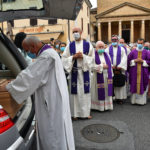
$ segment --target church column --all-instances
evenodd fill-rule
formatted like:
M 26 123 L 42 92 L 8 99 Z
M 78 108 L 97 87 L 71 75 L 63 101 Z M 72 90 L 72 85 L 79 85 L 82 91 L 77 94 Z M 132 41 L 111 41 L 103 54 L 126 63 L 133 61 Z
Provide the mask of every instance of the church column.
M 101 27 L 101 23 L 99 21 L 98 26 L 98 39 L 99 41 L 102 40 Z
M 108 25 L 108 42 L 111 42 L 111 35 L 112 37 L 111 33 L 112 35 L 111 30 L 111 22 L 109 22 Z
M 118 32 L 120 37 L 122 38 L 122 21 L 119 21 L 119 32 Z
M 142 20 L 141 23 L 141 38 L 145 39 L 145 20 Z
M 131 21 L 131 29 L 130 38 L 130 42 L 133 43 L 134 41 L 134 21 Z

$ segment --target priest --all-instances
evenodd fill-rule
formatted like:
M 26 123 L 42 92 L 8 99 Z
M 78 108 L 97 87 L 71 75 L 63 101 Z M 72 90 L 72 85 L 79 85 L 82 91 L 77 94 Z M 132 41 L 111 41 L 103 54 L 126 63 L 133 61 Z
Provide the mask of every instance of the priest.
M 149 54 L 150 55 L 148 51 L 144 49 L 144 39 L 138 39 L 137 46 L 137 48 L 130 53 L 128 57 L 128 67 L 129 75 L 130 91 L 132 95 L 131 96 L 131 103 L 134 104 L 145 105 L 147 102 L 147 96 L 148 86 L 149 74 L 150 58 Z
M 91 88 L 92 102 L 92 109 L 98 110 L 100 111 L 113 110 L 113 102 L 112 98 L 113 94 L 113 79 L 112 81 L 113 74 L 111 62 L 109 55 L 105 52 L 105 45 L 102 41 L 98 41 L 96 44 L 96 48 L 95 55 L 94 59 L 95 61 L 93 65 L 93 69 L 92 84 Z
M 32 37 L 26 37 L 23 42 L 23 47 L 25 51 L 29 51 L 32 53 L 36 54 L 36 60 L 18 75 L 16 79 L 10 83 L 6 87 L 8 91 L 16 101 L 20 104 L 35 92 L 35 116 L 37 123 L 37 136 L 36 134 L 37 140 L 37 149 L 40 150 L 50 150 L 48 149 L 55 150 L 75 150 L 74 142 L 72 126 L 70 111 L 69 104 L 69 98 L 67 85 L 63 68 L 61 61 L 56 51 L 48 45 L 44 45 L 37 37 L 30 36 Z
M 69 76 L 69 86 L 70 100 L 72 117 L 76 120 L 78 118 L 91 118 L 90 112 L 91 106 L 91 102 L 90 81 L 91 83 L 90 76 L 90 71 L 92 66 L 94 53 L 94 50 L 92 46 L 88 41 L 81 39 L 82 31 L 80 28 L 75 27 L 74 29 L 73 27 L 73 33 L 74 41 L 68 44 L 62 56 L 62 60 L 64 68 L 70 75 Z
M 106 51 L 109 55 L 111 59 L 113 71 L 114 71 L 114 80 L 115 78 L 115 74 L 118 74 L 119 73 L 122 78 L 121 77 L 119 82 L 119 80 L 116 80 L 116 82 L 114 82 L 114 93 L 116 101 L 120 104 L 123 104 L 124 101 L 127 97 L 126 85 L 125 80 L 124 81 L 125 77 L 124 78 L 127 68 L 127 56 L 125 51 L 124 48 L 119 46 L 118 43 L 119 45 L 118 37 L 117 35 L 113 35 L 112 38 L 112 43 L 106 50 Z M 121 84 L 120 86 L 120 84 L 120 80 L 122 83 Z M 122 80 L 123 80 L 124 80 L 123 83 Z

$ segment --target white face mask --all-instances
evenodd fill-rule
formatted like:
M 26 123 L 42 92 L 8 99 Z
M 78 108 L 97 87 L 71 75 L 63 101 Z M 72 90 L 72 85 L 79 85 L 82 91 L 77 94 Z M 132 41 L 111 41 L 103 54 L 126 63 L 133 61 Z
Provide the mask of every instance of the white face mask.
M 78 32 L 74 33 L 73 32 L 73 36 L 75 40 L 79 40 L 80 38 L 80 33 Z

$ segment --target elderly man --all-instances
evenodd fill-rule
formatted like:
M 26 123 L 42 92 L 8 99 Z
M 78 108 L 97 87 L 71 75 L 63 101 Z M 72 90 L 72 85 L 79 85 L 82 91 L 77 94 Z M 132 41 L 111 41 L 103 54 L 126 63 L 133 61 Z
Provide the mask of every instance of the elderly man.
M 132 95 L 131 98 L 131 103 L 133 104 L 137 104 L 142 105 L 146 104 L 147 100 L 147 93 L 148 87 L 149 73 L 150 59 L 149 55 L 150 55 L 148 51 L 144 49 L 144 39 L 139 39 L 138 41 L 137 48 L 130 53 L 128 57 L 128 67 L 129 75 L 130 91 Z
M 91 44 L 81 38 L 82 32 L 80 28 L 74 28 L 73 31 L 73 37 L 76 40 L 68 44 L 62 56 L 62 59 L 63 65 L 65 69 L 70 75 L 69 85 L 70 89 L 70 100 L 72 116 L 75 120 L 79 117 L 80 118 L 91 118 L 90 114 L 91 104 L 90 84 L 90 69 L 92 65 L 94 53 L 94 50 Z
M 115 35 L 113 36 L 112 37 L 112 45 L 106 49 L 106 51 L 110 56 L 113 67 L 112 67 L 114 71 L 114 92 L 115 98 L 119 104 L 123 104 L 124 101 L 127 97 L 126 85 L 125 80 L 126 82 L 125 73 L 127 69 L 127 56 L 123 47 L 120 47 L 118 44 L 118 37 L 119 36 Z
M 27 37 L 23 42 L 23 46 L 24 50 L 29 51 L 32 53 L 36 54 L 37 57 L 35 61 L 18 75 L 16 79 L 6 86 L 7 89 L 15 100 L 20 104 L 31 95 L 35 92 L 35 115 L 37 122 L 37 146 L 38 150 L 49 150 L 47 149 L 56 150 L 74 150 L 74 143 L 72 125 L 69 104 L 69 98 L 67 86 L 64 72 L 63 68 L 62 63 L 56 51 L 52 49 L 49 45 L 44 45 L 38 38 L 34 37 Z
M 111 61 L 108 55 L 105 51 L 104 47 L 105 47 L 104 43 L 102 41 L 98 41 L 96 44 L 95 58 L 95 62 L 93 66 L 92 87 L 91 89 L 92 101 L 92 109 L 98 110 L 101 111 L 109 110 L 113 110 L 113 103 L 112 99 L 113 93 L 113 87 L 112 82 L 113 84 L 112 78 L 113 74 L 112 70 Z

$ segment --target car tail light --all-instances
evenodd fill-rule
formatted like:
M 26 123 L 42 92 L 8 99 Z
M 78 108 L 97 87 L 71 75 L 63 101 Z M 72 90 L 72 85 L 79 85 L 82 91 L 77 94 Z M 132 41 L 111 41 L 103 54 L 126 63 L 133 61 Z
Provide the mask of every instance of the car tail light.
M 14 125 L 14 124 L 11 119 L 8 115 L 6 111 L 5 111 L 1 105 L 0 106 L 0 134 L 6 131 Z

